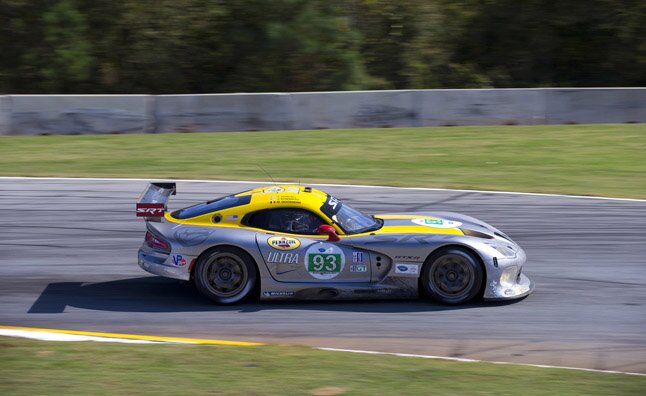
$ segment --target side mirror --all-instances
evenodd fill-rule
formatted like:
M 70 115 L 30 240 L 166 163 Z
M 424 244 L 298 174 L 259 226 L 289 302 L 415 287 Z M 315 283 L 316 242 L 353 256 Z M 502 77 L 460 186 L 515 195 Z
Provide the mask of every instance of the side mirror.
M 336 242 L 340 240 L 335 230 L 332 226 L 325 224 L 318 227 L 317 231 L 319 235 L 328 235 L 328 242 Z

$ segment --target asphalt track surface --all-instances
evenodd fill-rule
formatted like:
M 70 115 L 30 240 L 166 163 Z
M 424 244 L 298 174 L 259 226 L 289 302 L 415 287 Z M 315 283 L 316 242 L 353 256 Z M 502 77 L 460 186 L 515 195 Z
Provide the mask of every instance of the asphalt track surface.
M 144 222 L 134 217 L 134 205 L 146 181 L 104 180 L 0 179 L 0 324 L 7 325 L 170 336 L 227 339 L 420 354 L 646 373 L 646 201 L 629 201 L 455 191 L 434 191 L 330 186 L 323 189 L 370 213 L 446 210 L 472 215 L 501 228 L 525 248 L 529 259 L 523 271 L 537 283 L 535 294 L 514 303 L 475 303 L 459 307 L 446 307 L 426 300 L 268 303 L 256 301 L 229 307 L 214 306 L 198 295 L 192 285 L 150 275 L 136 266 L 136 252 L 144 236 Z M 177 196 L 171 198 L 171 210 L 258 185 L 251 183 L 208 183 L 179 181 Z

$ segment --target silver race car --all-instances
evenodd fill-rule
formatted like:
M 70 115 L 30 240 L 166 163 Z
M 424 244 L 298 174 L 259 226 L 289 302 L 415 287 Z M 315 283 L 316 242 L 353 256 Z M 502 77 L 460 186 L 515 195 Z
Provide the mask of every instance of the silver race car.
M 300 185 L 272 185 L 238 193 L 167 213 L 168 198 L 176 193 L 176 183 L 151 183 L 143 193 L 136 206 L 136 215 L 145 218 L 147 229 L 144 242 L 138 253 L 138 266 L 151 273 L 180 280 L 192 280 L 203 295 L 220 304 L 232 304 L 258 293 L 261 299 L 272 300 L 298 299 L 315 300 L 385 298 L 416 298 L 420 293 L 445 304 L 462 304 L 479 297 L 489 300 L 506 300 L 524 297 L 533 292 L 534 284 L 521 272 L 526 259 L 525 251 L 498 229 L 471 217 L 450 212 L 381 214 L 368 216 L 320 190 Z

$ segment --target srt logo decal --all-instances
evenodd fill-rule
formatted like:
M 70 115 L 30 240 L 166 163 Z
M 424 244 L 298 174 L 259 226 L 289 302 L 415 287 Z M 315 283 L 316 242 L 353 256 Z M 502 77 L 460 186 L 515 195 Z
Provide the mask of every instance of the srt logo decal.
M 157 206 L 157 204 L 138 204 L 136 208 L 136 217 L 161 217 L 165 214 L 165 209 L 162 203 L 162 206 Z
M 182 255 L 173 255 L 172 257 L 173 263 L 175 266 L 179 266 L 182 267 L 186 265 L 186 261 L 183 257 Z
M 166 209 L 165 204 L 161 203 L 136 203 L 136 217 L 162 217 Z
M 329 195 L 328 196 L 321 207 L 321 211 L 329 217 L 333 219 L 336 214 L 340 211 L 343 204 L 337 199 Z
M 339 202 L 337 199 L 331 196 L 330 197 L 328 201 L 328 205 L 331 207 L 332 211 L 336 212 L 336 209 Z

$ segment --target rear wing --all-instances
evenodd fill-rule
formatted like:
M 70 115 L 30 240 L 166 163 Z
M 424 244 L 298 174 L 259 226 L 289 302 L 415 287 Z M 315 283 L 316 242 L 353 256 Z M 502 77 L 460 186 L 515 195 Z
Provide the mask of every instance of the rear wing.
M 154 182 L 149 184 L 140 197 L 136 205 L 136 217 L 143 217 L 147 220 L 156 221 L 161 221 L 161 217 L 163 217 L 167 209 L 168 200 L 170 195 L 176 195 L 176 183 L 166 183 Z

